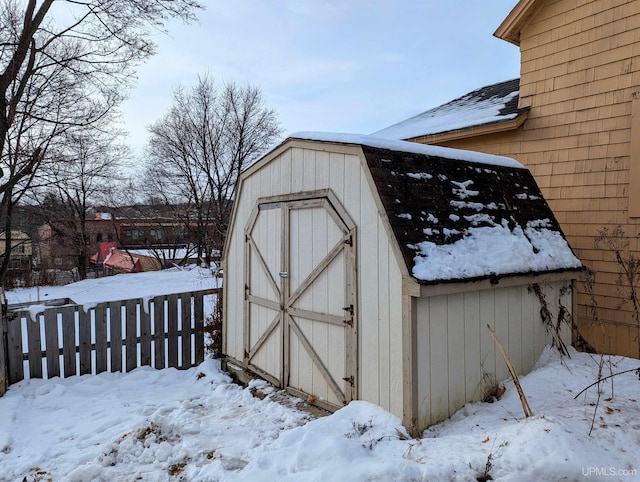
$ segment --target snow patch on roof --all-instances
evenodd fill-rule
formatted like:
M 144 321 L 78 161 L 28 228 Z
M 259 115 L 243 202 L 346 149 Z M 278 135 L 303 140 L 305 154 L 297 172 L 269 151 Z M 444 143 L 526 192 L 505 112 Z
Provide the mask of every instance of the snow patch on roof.
M 489 273 L 503 275 L 515 273 L 551 271 L 582 267 L 581 263 L 575 256 L 561 233 L 547 229 L 544 220 L 530 222 L 523 231 L 518 225 L 512 231 L 505 223 L 487 227 L 473 227 L 468 229 L 466 236 L 452 244 L 439 245 L 425 241 L 415 246 L 417 253 L 414 259 L 413 275 L 417 280 L 432 281 L 455 279 L 467 279 L 485 276 Z
M 325 142 L 360 145 L 400 152 L 404 152 L 451 159 L 475 163 L 522 169 L 526 169 L 521 163 L 512 158 L 487 154 L 478 152 L 422 144 L 392 139 L 387 139 L 361 134 L 337 133 L 304 131 L 291 134 L 287 138 L 292 138 Z

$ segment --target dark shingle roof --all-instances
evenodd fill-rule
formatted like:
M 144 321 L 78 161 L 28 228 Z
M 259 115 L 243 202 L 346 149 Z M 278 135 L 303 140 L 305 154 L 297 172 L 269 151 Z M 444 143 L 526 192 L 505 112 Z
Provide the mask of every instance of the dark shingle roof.
M 499 276 L 559 270 L 579 267 L 579 262 L 556 264 L 557 259 L 549 259 L 547 263 L 539 259 L 527 266 L 526 262 L 511 269 L 509 263 L 500 266 L 500 262 L 486 268 L 451 266 L 433 271 L 436 277 L 423 276 L 415 269 L 425 251 L 451 257 L 449 261 L 438 259 L 438 263 L 465 263 L 465 258 L 452 252 L 460 248 L 453 246 L 485 228 L 496 229 L 514 236 L 509 241 L 527 242 L 532 260 L 538 255 L 564 257 L 567 253 L 542 252 L 546 248 L 538 244 L 531 232 L 542 229 L 564 238 L 560 227 L 529 170 L 495 165 L 482 165 L 440 157 L 432 157 L 363 146 L 364 154 L 393 231 L 409 270 L 422 282 L 458 281 L 441 277 L 447 273 L 461 273 L 460 279 L 477 279 L 495 275 Z M 490 259 L 494 254 L 480 251 L 465 254 Z M 504 248 L 478 243 L 478 249 L 489 247 L 496 252 Z M 495 243 L 502 243 L 506 238 L 495 238 Z M 570 250 L 565 240 L 565 249 Z
M 501 122 L 513 119 L 528 111 L 528 108 L 518 109 L 519 93 L 519 79 L 513 79 L 480 88 L 461 97 L 371 134 L 377 137 L 403 140 L 442 133 Z
M 530 172 L 512 159 L 467 151 L 348 134 L 298 133 L 292 137 L 323 142 L 358 145 L 362 150 L 391 227 L 409 271 L 418 282 L 428 284 L 471 280 L 520 274 L 531 274 L 579 269 L 581 265 L 566 241 L 559 225 Z

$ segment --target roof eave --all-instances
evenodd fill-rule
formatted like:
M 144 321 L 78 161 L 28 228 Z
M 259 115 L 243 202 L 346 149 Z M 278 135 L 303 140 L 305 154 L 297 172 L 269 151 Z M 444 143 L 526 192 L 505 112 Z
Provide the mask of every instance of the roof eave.
M 409 141 L 427 144 L 438 144 L 451 141 L 491 134 L 499 133 L 517 129 L 524 123 L 528 116 L 528 109 L 522 111 L 519 115 L 512 119 L 501 121 L 454 130 L 433 134 L 413 137 L 405 140 Z
M 520 35 L 522 30 L 541 6 L 542 2 L 535 0 L 520 0 L 516 6 L 512 10 L 494 33 L 494 36 L 518 46 L 520 45 Z
M 504 288 L 521 285 L 538 283 L 542 281 L 550 282 L 553 281 L 568 281 L 577 279 L 584 268 L 575 267 L 541 272 L 517 273 L 498 275 L 481 276 L 473 278 L 432 281 L 428 281 L 413 279 L 420 286 L 420 296 L 424 297 L 429 296 L 435 296 L 487 289 Z

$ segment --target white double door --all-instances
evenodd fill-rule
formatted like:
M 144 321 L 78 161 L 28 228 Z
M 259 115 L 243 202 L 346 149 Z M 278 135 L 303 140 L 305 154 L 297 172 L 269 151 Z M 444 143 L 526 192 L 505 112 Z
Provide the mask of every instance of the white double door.
M 357 377 L 357 317 L 355 285 L 355 228 L 342 209 L 325 196 L 307 199 L 264 201 L 256 206 L 245 231 L 245 364 L 252 370 L 293 393 L 326 408 L 340 407 L 356 397 Z

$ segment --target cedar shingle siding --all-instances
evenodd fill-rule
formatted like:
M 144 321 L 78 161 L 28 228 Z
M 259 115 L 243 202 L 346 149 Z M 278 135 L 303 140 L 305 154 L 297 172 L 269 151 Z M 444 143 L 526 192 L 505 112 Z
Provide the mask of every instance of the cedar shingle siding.
M 620 225 L 627 236 L 623 241 L 635 256 L 639 255 L 640 211 L 640 150 L 638 143 L 640 132 L 633 132 L 632 113 L 639 112 L 637 99 L 640 94 L 640 1 L 565 0 L 545 1 L 537 0 L 523 16 L 524 20 L 516 24 L 520 34 L 509 38 L 518 40 L 521 54 L 519 109 L 530 109 L 525 124 L 513 131 L 450 140 L 441 145 L 514 157 L 531 170 L 576 253 L 587 267 L 596 272 L 595 297 L 599 322 L 594 322 L 591 309 L 592 301 L 581 284 L 578 291 L 578 324 L 581 334 L 599 351 L 640 357 L 639 325 L 633 314 L 626 290 L 618 284 L 619 268 L 610 249 L 594 245 L 599 232 L 605 227 L 611 230 Z M 523 0 L 514 10 L 525 4 Z

